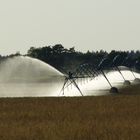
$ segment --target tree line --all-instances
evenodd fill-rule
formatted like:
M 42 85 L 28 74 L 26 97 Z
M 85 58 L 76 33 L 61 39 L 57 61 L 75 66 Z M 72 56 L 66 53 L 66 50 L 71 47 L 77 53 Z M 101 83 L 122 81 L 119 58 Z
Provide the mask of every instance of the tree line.
M 105 50 L 95 51 L 88 51 L 84 53 L 82 52 L 76 51 L 74 47 L 68 49 L 63 47 L 61 44 L 56 44 L 58 45 L 51 46 L 47 46 L 38 48 L 32 47 L 28 50 L 27 55 L 28 56 L 39 59 L 53 66 L 61 71 L 66 70 L 66 71 L 71 70 L 73 70 L 81 64 L 85 64 L 86 63 L 91 64 L 96 67 L 97 67 L 103 58 L 107 57 L 108 60 L 106 66 L 107 67 L 111 66 L 107 64 L 111 64 L 113 59 L 118 55 L 119 55 L 119 59 L 117 60 L 116 65 L 122 65 L 122 62 L 124 62 L 123 65 L 130 67 L 134 67 L 134 64 L 139 70 L 140 68 L 140 51 L 118 51 L 112 50 L 111 52 L 103 51 Z M 135 64 L 136 60 L 138 62 L 137 65 L 136 65 Z M 125 63 L 124 61 L 125 59 Z
M 61 44 L 56 44 L 58 45 L 50 46 L 46 46 L 37 48 L 35 47 L 31 47 L 27 52 L 26 56 L 29 56 L 33 58 L 36 58 L 49 64 L 61 71 L 65 70 L 66 71 L 73 70 L 81 64 L 87 63 L 90 64 L 94 65 L 96 67 L 98 66 L 102 59 L 107 57 L 108 61 L 106 65 L 106 67 L 110 67 L 109 66 L 108 64 L 112 63 L 113 59 L 118 55 L 119 55 L 119 58 L 117 62 L 116 61 L 116 65 L 122 65 L 122 62 L 124 62 L 123 65 L 130 67 L 137 67 L 137 69 L 140 69 L 140 51 L 119 51 L 113 50 L 110 52 L 108 52 L 103 50 L 97 51 L 88 51 L 84 53 L 79 51 L 76 51 L 74 47 L 68 49 L 63 47 Z M 1 60 L 6 58 L 9 57 L 17 56 L 21 55 L 18 51 L 16 54 L 12 54 L 8 56 L 1 56 L 0 54 L 0 58 Z M 137 61 L 137 65 L 136 63 Z

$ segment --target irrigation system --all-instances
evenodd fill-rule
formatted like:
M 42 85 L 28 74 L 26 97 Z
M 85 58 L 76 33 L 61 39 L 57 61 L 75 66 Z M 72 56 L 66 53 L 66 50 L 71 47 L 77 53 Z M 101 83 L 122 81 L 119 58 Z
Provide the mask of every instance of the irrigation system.
M 125 70 L 127 70 L 131 72 L 134 78 L 134 82 L 136 83 L 140 83 L 140 79 L 136 77 L 137 76 L 133 73 L 136 72 L 140 73 L 139 72 L 136 68 L 136 66 L 138 63 L 136 60 L 133 65 L 127 65 L 126 62 L 129 58 L 129 56 L 125 57 L 122 62 L 122 59 L 119 66 L 118 64 L 117 66 L 117 62 L 120 61 L 120 55 L 118 55 L 114 57 L 111 62 L 109 61 L 108 56 L 104 57 L 99 63 L 96 67 L 93 65 L 88 63 L 82 64 L 79 66 L 77 68 L 73 73 L 69 71 L 69 72 L 65 74 L 65 80 L 62 88 L 60 92 L 60 95 L 65 95 L 65 90 L 68 86 L 73 85 L 75 86 L 81 95 L 82 96 L 84 96 L 76 81 L 79 79 L 87 80 L 85 79 L 90 78 L 90 80 L 92 80 L 100 75 L 102 75 L 105 79 L 109 85 L 110 87 L 110 93 L 118 93 L 119 91 L 117 87 L 114 87 L 110 81 L 107 76 L 108 73 L 115 70 L 116 72 L 117 70 L 124 81 L 123 84 L 124 86 L 128 86 L 132 84 L 131 83 L 129 80 L 126 80 L 125 76 L 124 76 L 122 71 Z

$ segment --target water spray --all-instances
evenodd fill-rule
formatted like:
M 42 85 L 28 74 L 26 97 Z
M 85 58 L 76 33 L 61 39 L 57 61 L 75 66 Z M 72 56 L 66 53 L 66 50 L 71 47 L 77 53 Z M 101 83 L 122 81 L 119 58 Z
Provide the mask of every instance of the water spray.
M 101 71 L 102 74 L 108 83 L 111 88 L 110 91 L 110 93 L 118 93 L 119 92 L 117 88 L 112 86 L 111 82 L 110 82 L 105 73 L 103 69 L 104 68 L 104 64 L 108 59 L 107 58 L 103 58 L 99 64 L 97 69 Z
M 116 55 L 118 56 L 115 56 L 112 62 L 112 64 L 117 70 L 120 74 L 124 81 L 124 85 L 128 86 L 129 85 L 131 84 L 129 80 L 126 80 L 124 76 L 119 68 L 116 64 L 116 60 L 117 62 L 120 57 L 120 55 Z

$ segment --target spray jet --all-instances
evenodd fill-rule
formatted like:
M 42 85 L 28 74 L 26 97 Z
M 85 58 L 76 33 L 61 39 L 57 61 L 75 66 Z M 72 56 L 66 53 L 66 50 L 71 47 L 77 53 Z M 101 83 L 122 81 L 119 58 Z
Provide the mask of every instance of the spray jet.
M 122 77 L 124 81 L 124 85 L 130 85 L 131 84 L 129 80 L 126 80 L 122 72 L 121 71 L 121 70 L 116 64 L 119 60 L 120 62 L 119 58 L 120 60 L 120 55 L 116 55 L 113 60 L 111 65 L 116 68 L 116 69 L 120 74 Z
M 129 70 L 132 74 L 134 78 L 134 82 L 135 81 L 136 77 L 134 73 L 132 68 L 133 66 L 134 65 L 135 65 L 136 62 L 131 63 L 133 64 L 128 63 L 127 64 L 127 60 L 128 62 L 131 56 L 129 53 L 127 57 L 125 57 L 125 58 L 123 62 L 122 61 L 122 66 L 127 66 Z
M 110 92 L 111 93 L 118 93 L 118 89 L 115 87 L 113 87 L 111 83 L 107 77 L 107 76 L 104 71 L 103 69 L 105 68 L 105 64 L 107 64 L 108 63 L 109 65 L 108 58 L 106 57 L 102 59 L 97 68 L 97 70 L 100 70 L 102 74 L 110 86 L 111 87 Z
M 136 60 L 134 64 L 134 68 L 136 69 L 137 67 L 137 65 L 138 67 L 140 63 L 139 60 Z M 138 78 L 134 75 L 135 76 L 134 83 L 140 83 L 140 79 Z
M 122 62 L 122 65 L 124 65 L 127 66 L 131 72 L 134 78 L 134 81 L 133 81 L 134 83 L 140 83 L 140 79 L 136 77 L 136 75 L 135 75 L 134 70 L 136 70 L 140 63 L 139 62 L 138 60 L 132 60 L 130 59 L 132 55 L 131 54 L 128 54 L 128 56 L 124 59 L 124 61 Z M 131 63 L 130 62 L 129 63 L 127 63 L 128 61 L 133 61 Z M 130 59 L 130 60 L 129 59 Z

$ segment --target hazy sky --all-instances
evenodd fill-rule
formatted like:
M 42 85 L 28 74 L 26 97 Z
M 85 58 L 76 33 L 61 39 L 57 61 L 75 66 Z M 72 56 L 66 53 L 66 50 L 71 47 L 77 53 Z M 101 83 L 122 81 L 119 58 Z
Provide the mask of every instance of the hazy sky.
M 103 49 L 108 51 L 113 49 L 122 50 L 133 50 L 131 49 L 140 50 L 140 1 L 138 0 L 0 0 L 0 54 L 7 54 L 14 53 L 19 50 L 22 53 L 26 53 L 31 46 L 40 47 L 47 45 L 61 44 L 67 48 L 75 46 L 76 50 L 86 51 L 89 50 L 96 50 Z

